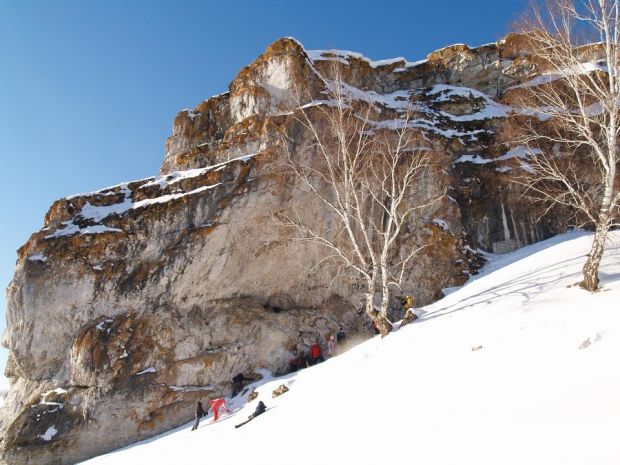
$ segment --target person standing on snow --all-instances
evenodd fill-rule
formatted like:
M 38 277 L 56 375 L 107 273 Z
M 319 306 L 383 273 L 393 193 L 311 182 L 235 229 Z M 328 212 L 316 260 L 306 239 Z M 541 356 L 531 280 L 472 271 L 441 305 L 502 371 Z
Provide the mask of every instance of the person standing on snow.
M 191 430 L 192 431 L 196 430 L 198 427 L 201 418 L 206 415 L 206 413 L 203 408 L 201 401 L 197 401 L 195 413 L 195 422 Z
M 347 336 L 343 328 L 341 327 L 340 327 L 336 335 L 336 340 L 337 352 L 341 354 L 344 350 L 344 346 L 346 341 Z
M 346 339 L 346 334 L 343 328 L 341 327 L 340 327 L 336 335 L 336 341 L 338 345 L 343 345 Z
M 301 354 L 295 349 L 293 352 L 293 358 L 288 362 L 290 367 L 290 369 L 289 373 L 292 373 L 299 370 L 299 369 L 303 368 L 303 359 Z
M 321 348 L 317 341 L 316 341 L 311 345 L 309 353 L 309 363 L 310 365 L 314 365 L 316 364 L 324 361 Z
M 223 407 L 226 413 L 230 415 L 231 412 L 229 410 L 226 405 L 225 399 L 223 398 L 217 398 L 208 401 L 207 406 L 213 411 L 214 415 L 212 422 L 216 422 L 218 420 L 219 416 L 219 410 L 222 406 Z
M 327 353 L 330 358 L 335 356 L 336 354 L 336 342 L 335 337 L 333 334 L 329 336 Z

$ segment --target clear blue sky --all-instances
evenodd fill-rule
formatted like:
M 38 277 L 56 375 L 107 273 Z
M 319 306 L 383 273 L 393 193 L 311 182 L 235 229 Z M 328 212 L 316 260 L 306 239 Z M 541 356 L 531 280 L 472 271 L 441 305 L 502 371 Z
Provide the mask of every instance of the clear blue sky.
M 12 276 L 17 250 L 42 223 L 45 212 L 54 200 L 76 192 L 89 191 L 122 181 L 155 175 L 163 158 L 165 138 L 169 135 L 173 118 L 180 109 L 192 107 L 209 96 L 223 92 L 239 70 L 258 56 L 272 42 L 281 36 L 294 36 L 309 49 L 335 48 L 358 51 L 375 60 L 401 56 L 413 61 L 424 57 L 433 50 L 454 43 L 477 45 L 498 40 L 507 30 L 509 22 L 526 7 L 526 0 L 477 0 L 307 1 L 179 1 L 142 0 L 70 1 L 0 0 L 0 217 L 0 287 L 5 288 Z M 0 298 L 0 330 L 4 330 L 5 293 Z M 0 367 L 4 368 L 7 350 L 0 350 Z

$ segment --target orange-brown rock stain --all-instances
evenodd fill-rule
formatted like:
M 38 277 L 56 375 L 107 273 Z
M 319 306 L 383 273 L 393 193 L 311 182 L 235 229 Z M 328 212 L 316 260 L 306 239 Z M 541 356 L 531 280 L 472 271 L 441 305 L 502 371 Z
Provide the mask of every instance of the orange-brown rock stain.
M 453 271 L 447 275 L 440 273 L 432 273 L 425 275 L 425 285 L 432 289 L 437 289 L 437 298 L 441 297 L 440 289 L 450 286 L 462 285 L 467 281 L 468 277 L 464 270 L 466 269 L 466 258 L 461 250 L 461 243 L 458 237 L 434 223 L 426 224 L 425 230 L 424 241 L 429 245 L 421 252 L 427 256 L 436 267 L 443 269 L 449 269 Z M 461 257 L 461 265 L 458 265 L 455 261 L 455 257 Z

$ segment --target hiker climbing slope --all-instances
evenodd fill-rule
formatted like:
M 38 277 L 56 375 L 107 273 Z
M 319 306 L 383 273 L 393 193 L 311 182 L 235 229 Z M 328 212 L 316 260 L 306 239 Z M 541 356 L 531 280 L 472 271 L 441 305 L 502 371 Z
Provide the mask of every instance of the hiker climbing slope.
M 193 431 L 197 429 L 201 418 L 206 415 L 206 412 L 204 411 L 202 403 L 199 401 L 197 401 L 195 413 L 195 422 L 191 430 Z
M 223 407 L 226 413 L 229 414 L 231 413 L 227 407 L 226 403 L 224 398 L 218 398 L 210 400 L 209 400 L 207 404 L 209 408 L 213 411 L 214 415 L 212 422 L 216 422 L 218 420 L 219 416 L 219 409 Z

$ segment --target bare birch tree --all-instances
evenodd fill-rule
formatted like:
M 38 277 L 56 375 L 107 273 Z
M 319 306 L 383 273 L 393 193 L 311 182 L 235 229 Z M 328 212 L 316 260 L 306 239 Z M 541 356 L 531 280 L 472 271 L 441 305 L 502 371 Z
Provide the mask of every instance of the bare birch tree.
M 390 301 L 390 290 L 399 287 L 416 254 L 424 246 L 413 246 L 405 251 L 399 239 L 416 213 L 442 197 L 436 195 L 420 200 L 421 194 L 416 191 L 416 185 L 423 177 L 430 174 L 434 166 L 431 149 L 421 144 L 422 140 L 418 132 L 409 126 L 409 114 L 388 124 L 373 119 L 375 110 L 371 104 L 349 99 L 344 91 L 346 85 L 339 79 L 330 82 L 328 99 L 299 109 L 297 120 L 310 135 L 311 141 L 304 149 L 307 157 L 294 152 L 284 144 L 289 167 L 309 193 L 317 198 L 337 220 L 330 226 L 305 223 L 297 212 L 279 214 L 277 220 L 280 225 L 294 230 L 296 239 L 315 243 L 327 250 L 323 261 L 333 262 L 338 268 L 336 276 L 344 269 L 352 270 L 365 281 L 365 311 L 384 337 L 393 329 L 387 315 Z M 382 293 L 379 311 L 374 306 L 376 291 Z
M 525 186 L 526 194 L 536 200 L 546 203 L 548 207 L 561 206 L 566 211 L 572 211 L 579 225 L 593 228 L 595 232 L 592 245 L 583 270 L 582 286 L 591 291 L 597 290 L 599 284 L 598 271 L 610 229 L 617 224 L 620 195 L 618 188 L 618 139 L 620 131 L 619 105 L 620 101 L 620 5 L 618 0 L 587 0 L 581 3 L 570 0 L 550 0 L 541 8 L 533 7 L 531 17 L 523 26 L 529 57 L 536 65 L 540 75 L 517 89 L 517 102 L 521 115 L 518 122 L 521 132 L 517 139 L 528 148 L 529 159 L 525 174 L 516 180 Z

